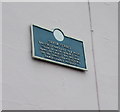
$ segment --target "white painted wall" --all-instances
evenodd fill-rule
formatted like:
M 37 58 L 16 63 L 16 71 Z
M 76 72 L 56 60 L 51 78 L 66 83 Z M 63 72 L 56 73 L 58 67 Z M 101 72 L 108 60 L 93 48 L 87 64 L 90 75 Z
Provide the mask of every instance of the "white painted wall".
M 94 40 L 94 49 L 95 54 L 96 66 L 98 81 L 99 92 L 100 106 L 102 110 L 107 109 L 118 109 L 118 69 L 118 3 L 92 3 L 91 6 L 92 17 L 94 33 L 93 32 Z
M 2 48 L 3 54 L 3 109 L 31 109 L 40 110 L 55 109 L 66 110 L 70 109 L 77 110 L 98 110 L 98 101 L 97 97 L 96 84 L 94 63 L 93 57 L 91 37 L 89 15 L 88 7 L 88 3 L 3 3 L 3 50 Z M 99 3 L 91 3 L 91 9 L 92 17 L 94 33 L 93 37 L 94 39 L 94 45 L 95 61 L 97 73 L 98 84 L 100 104 L 100 109 L 117 109 L 117 98 L 118 100 L 117 91 L 117 52 L 117 4 L 110 4 L 110 5 L 102 3 L 99 6 Z M 76 70 L 45 62 L 31 59 L 31 50 L 30 27 L 31 24 L 37 24 L 48 29 L 52 30 L 58 26 L 66 35 L 80 39 L 84 41 L 85 45 L 86 55 L 88 66 L 88 72 L 83 72 Z
M 2 4 L 0 0 L 0 112 L 2 109 Z

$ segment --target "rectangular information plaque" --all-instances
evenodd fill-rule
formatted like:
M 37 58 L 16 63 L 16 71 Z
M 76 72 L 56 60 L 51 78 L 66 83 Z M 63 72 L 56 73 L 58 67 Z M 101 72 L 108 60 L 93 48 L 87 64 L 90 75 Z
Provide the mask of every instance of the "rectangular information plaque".
M 35 58 L 51 62 L 66 66 L 82 70 L 87 70 L 86 61 L 85 57 L 84 46 L 83 41 L 79 40 L 69 37 L 65 36 L 63 32 L 59 29 L 54 29 L 54 31 L 51 31 L 40 27 L 36 25 L 31 25 L 32 41 L 32 57 Z

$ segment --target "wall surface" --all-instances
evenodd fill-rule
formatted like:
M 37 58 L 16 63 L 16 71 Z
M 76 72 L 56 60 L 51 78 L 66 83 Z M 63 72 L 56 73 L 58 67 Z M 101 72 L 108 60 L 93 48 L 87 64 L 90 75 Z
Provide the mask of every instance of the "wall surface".
M 118 108 L 117 99 L 118 101 L 118 4 L 116 3 L 92 3 L 91 6 L 92 17 L 92 21 L 93 29 L 95 30 L 93 34 L 94 40 L 94 47 L 96 66 L 97 76 L 98 82 L 99 94 L 100 106 L 102 110 L 107 109 L 113 109 Z
M 0 0 L 0 112 L 2 109 L 2 4 Z
M 112 109 L 116 110 L 118 108 L 117 105 L 118 96 L 117 91 L 117 74 L 117 41 L 118 37 L 117 32 L 117 3 L 91 3 L 91 15 L 93 31 L 91 36 L 90 17 L 88 3 L 84 2 L 85 3 L 3 3 L 3 22 L 3 39 L 2 43 L 3 69 L 3 109 L 27 109 L 42 110 L 53 109 L 67 110 L 71 109 L 76 110 L 85 110 Z M 31 58 L 31 44 L 30 25 L 32 24 L 36 24 L 46 28 L 52 30 L 57 27 L 59 28 L 68 36 L 83 40 L 85 44 L 85 48 L 88 70 L 89 71 L 83 72 L 69 68 L 45 62 L 39 60 L 35 60 Z

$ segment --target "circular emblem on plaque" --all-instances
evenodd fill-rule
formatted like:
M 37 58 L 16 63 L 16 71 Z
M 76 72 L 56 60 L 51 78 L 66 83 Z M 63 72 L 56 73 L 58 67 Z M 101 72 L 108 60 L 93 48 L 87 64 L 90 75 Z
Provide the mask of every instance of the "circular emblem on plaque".
M 53 34 L 56 40 L 61 41 L 65 40 L 64 39 L 64 34 L 60 29 L 56 28 L 55 30 L 54 28 Z

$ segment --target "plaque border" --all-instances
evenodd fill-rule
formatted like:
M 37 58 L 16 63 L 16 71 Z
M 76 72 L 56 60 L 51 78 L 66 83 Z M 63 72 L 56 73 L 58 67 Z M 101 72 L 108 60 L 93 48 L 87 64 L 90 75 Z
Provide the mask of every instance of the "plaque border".
M 31 45 L 32 49 L 32 58 L 34 58 L 46 61 L 51 62 L 57 64 L 58 64 L 69 67 L 74 68 L 80 70 L 87 71 L 88 70 L 86 57 L 85 46 L 84 42 L 81 40 L 71 37 L 67 36 L 69 38 L 79 41 L 83 42 L 84 55 L 85 57 L 84 56 L 85 60 L 86 68 L 83 68 L 71 65 L 59 62 L 52 60 L 41 57 L 37 56 L 35 56 L 35 53 L 34 48 L 35 50 L 34 45 L 34 41 L 33 30 L 33 26 L 37 26 L 37 27 L 41 28 L 50 32 L 54 32 L 47 29 L 35 24 L 31 24 L 30 28 L 31 26 L 31 33 L 32 43 L 32 47 Z M 66 36 L 65 33 L 64 36 Z M 56 28 L 55 27 L 55 29 L 56 29 Z

